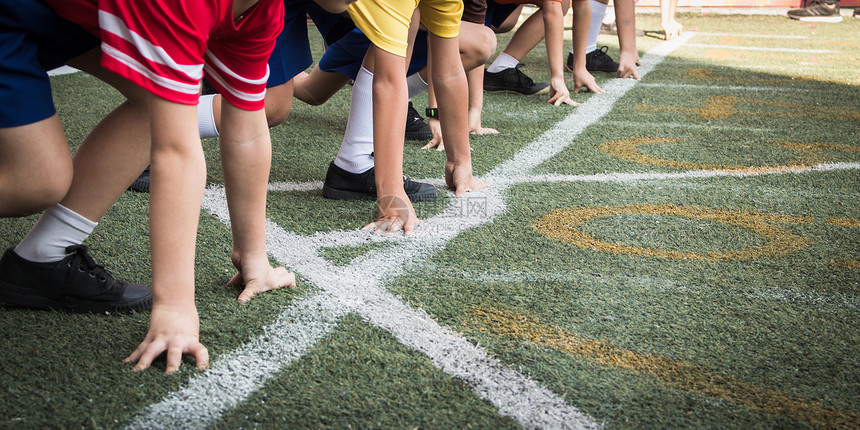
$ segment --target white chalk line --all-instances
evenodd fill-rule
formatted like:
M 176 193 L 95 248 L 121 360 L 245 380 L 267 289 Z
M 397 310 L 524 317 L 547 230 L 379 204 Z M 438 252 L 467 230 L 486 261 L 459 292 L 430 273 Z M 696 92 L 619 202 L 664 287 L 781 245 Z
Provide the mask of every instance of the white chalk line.
M 792 93 L 809 92 L 814 91 L 810 89 L 798 88 L 766 87 L 760 86 L 733 86 L 711 85 L 685 84 L 653 83 L 644 83 L 642 87 L 653 88 L 689 89 L 694 90 L 723 91 L 758 91 L 781 92 Z
M 687 47 L 696 47 L 716 49 L 738 50 L 747 51 L 779 52 L 800 53 L 820 54 L 825 53 L 832 53 L 836 51 L 817 49 L 808 49 L 786 48 L 762 47 L 754 47 L 735 45 L 707 44 L 690 43 L 685 45 Z
M 809 39 L 809 36 L 789 35 L 773 35 L 751 34 L 718 33 L 714 32 L 696 32 L 697 35 L 706 36 L 726 36 L 738 38 L 764 38 L 787 39 Z

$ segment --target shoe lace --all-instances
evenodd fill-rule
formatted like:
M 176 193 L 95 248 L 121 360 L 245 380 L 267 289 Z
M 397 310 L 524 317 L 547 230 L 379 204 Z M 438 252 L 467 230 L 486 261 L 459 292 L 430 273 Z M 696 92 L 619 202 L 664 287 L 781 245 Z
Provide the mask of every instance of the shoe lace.
M 68 267 L 75 268 L 80 272 L 88 272 L 89 276 L 98 280 L 99 282 L 104 283 L 112 278 L 109 272 L 104 266 L 97 264 L 93 258 L 89 255 L 87 246 L 81 245 L 73 245 L 66 248 L 66 252 L 74 254 L 74 257 L 68 262 Z
M 522 62 L 515 67 L 515 72 L 520 86 L 525 87 L 530 87 L 534 85 L 534 80 L 530 78 L 523 72 L 519 69 L 523 66 Z
M 609 48 L 608 46 L 602 46 L 594 52 L 594 61 L 597 63 L 605 63 L 608 61 L 612 62 L 611 57 L 609 57 L 607 53 Z

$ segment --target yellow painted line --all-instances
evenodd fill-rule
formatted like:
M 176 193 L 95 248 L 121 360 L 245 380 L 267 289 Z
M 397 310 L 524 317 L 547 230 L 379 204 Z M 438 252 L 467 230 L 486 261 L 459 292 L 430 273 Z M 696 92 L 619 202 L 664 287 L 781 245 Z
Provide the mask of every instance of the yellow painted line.
M 860 415 L 852 411 L 835 409 L 814 400 L 806 399 L 752 384 L 719 374 L 710 369 L 656 354 L 643 354 L 616 347 L 608 343 L 581 337 L 559 327 L 543 323 L 536 318 L 486 307 L 472 307 L 470 314 L 481 331 L 497 336 L 521 340 L 552 349 L 605 366 L 637 372 L 651 377 L 674 389 L 696 394 L 720 398 L 748 408 L 758 409 L 773 414 L 780 415 L 820 428 L 856 428 L 860 420 Z
M 789 102 L 779 102 L 750 98 L 743 98 L 727 96 L 714 96 L 706 99 L 702 108 L 686 108 L 649 106 L 644 104 L 636 106 L 635 110 L 674 111 L 696 114 L 704 118 L 717 119 L 726 119 L 732 116 L 740 115 L 748 116 L 795 117 L 818 117 L 860 120 L 860 111 L 802 104 Z M 738 104 L 743 104 L 756 106 L 761 105 L 771 108 L 785 109 L 781 111 L 761 110 L 738 110 Z
M 850 227 L 860 227 L 860 220 L 854 219 L 832 218 L 829 217 L 825 219 L 826 224 L 837 226 Z
M 557 210 L 539 219 L 533 226 L 538 232 L 550 238 L 580 247 L 608 253 L 637 255 L 680 260 L 716 261 L 740 260 L 764 257 L 773 257 L 789 255 L 809 245 L 810 240 L 796 235 L 772 223 L 792 223 L 813 224 L 812 217 L 776 215 L 750 211 L 713 209 L 700 207 L 686 207 L 670 205 L 627 205 L 613 207 L 583 207 L 564 210 Z M 645 214 L 704 219 L 733 225 L 749 230 L 762 237 L 768 242 L 764 245 L 743 249 L 716 252 L 703 252 L 691 250 L 678 251 L 647 248 L 606 242 L 577 229 L 592 219 L 624 214 Z
M 696 163 L 664 159 L 643 154 L 637 149 L 641 146 L 655 144 L 670 144 L 677 143 L 681 139 L 659 138 L 650 138 L 646 137 L 605 142 L 598 147 L 600 151 L 615 157 L 644 164 L 672 168 L 694 170 L 723 170 L 748 173 L 761 172 L 770 172 L 774 169 L 793 169 L 814 166 L 824 162 L 821 152 L 826 150 L 860 152 L 860 146 L 831 144 L 783 142 L 762 142 L 778 146 L 800 153 L 795 161 L 788 165 L 766 166 L 749 166 Z
M 833 264 L 838 267 L 846 268 L 856 270 L 860 270 L 860 260 L 838 260 L 833 262 Z

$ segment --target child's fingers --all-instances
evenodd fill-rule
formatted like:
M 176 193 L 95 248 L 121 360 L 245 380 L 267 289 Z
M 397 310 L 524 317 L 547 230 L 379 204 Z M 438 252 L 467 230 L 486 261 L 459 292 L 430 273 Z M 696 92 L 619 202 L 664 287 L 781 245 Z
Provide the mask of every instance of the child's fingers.
M 243 276 L 241 272 L 238 272 L 237 274 L 232 277 L 230 281 L 228 281 L 227 285 L 240 285 L 244 283 L 244 281 Z
M 198 342 L 189 348 L 187 352 L 190 355 L 194 356 L 196 363 L 197 369 L 202 370 L 208 368 L 209 362 L 209 356 L 207 348 L 203 345 Z
M 171 374 L 177 372 L 181 364 L 182 348 L 175 345 L 168 348 L 166 356 L 167 360 L 167 366 L 166 364 L 165 374 Z
M 166 348 L 164 341 L 157 339 L 151 342 L 147 345 L 137 361 L 136 365 L 132 370 L 136 372 L 147 369 L 155 358 L 161 354 Z

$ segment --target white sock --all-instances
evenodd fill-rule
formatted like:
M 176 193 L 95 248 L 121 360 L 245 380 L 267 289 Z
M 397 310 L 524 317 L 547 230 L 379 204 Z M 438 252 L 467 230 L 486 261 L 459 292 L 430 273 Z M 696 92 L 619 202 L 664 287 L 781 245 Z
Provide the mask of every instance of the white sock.
M 363 173 L 374 166 L 373 149 L 373 103 L 372 94 L 373 74 L 363 67 L 359 71 L 353 85 L 348 118 L 344 137 L 337 156 L 334 162 L 337 166 L 351 173 Z
M 416 96 L 428 90 L 428 84 L 423 79 L 420 74 L 416 72 L 406 77 L 407 84 L 408 98 L 411 99 Z
M 519 60 L 509 55 L 502 51 L 487 70 L 487 72 L 492 73 L 497 73 L 505 69 L 512 68 L 516 67 L 519 64 Z
M 588 33 L 586 50 L 586 54 L 593 52 L 598 48 L 596 43 L 607 7 L 607 5 L 594 0 L 590 0 L 591 8 L 592 11 L 591 20 Z
M 67 256 L 66 247 L 81 244 L 92 232 L 98 223 L 91 221 L 69 209 L 57 203 L 44 211 L 35 225 L 19 244 L 15 248 L 15 252 L 24 259 L 35 262 L 56 262 Z
M 213 109 L 214 94 L 210 94 L 200 96 L 198 104 L 197 114 L 198 118 L 198 129 L 201 139 L 214 137 L 218 137 L 219 133 L 216 127 Z

